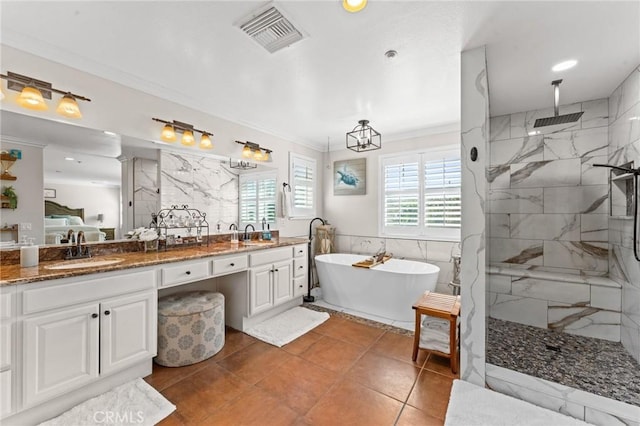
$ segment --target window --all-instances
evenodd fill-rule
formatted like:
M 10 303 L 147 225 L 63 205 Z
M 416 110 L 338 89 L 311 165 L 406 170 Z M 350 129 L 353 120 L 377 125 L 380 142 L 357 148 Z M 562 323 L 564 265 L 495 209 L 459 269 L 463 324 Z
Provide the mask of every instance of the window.
M 460 153 L 458 149 L 443 151 L 433 151 L 381 157 L 380 190 L 380 234 L 384 236 L 394 236 L 456 240 L 460 239 L 461 213 L 461 166 Z
M 316 180 L 316 160 L 311 158 L 306 157 L 291 153 L 290 156 L 290 162 L 289 183 L 291 187 L 291 212 L 290 217 L 295 218 L 311 218 L 316 216 L 315 190 Z
M 256 173 L 240 174 L 239 179 L 239 227 L 242 228 L 251 223 L 256 229 L 260 229 L 263 217 L 273 228 L 276 222 L 276 172 L 268 172 L 264 173 Z

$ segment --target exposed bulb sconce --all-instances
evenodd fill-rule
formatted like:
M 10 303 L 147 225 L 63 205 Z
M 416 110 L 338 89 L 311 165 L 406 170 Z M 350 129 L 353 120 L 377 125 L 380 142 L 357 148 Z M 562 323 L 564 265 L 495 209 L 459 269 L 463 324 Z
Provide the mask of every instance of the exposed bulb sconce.
M 360 120 L 358 125 L 350 132 L 346 132 L 346 147 L 354 151 L 360 152 L 376 150 L 381 148 L 381 134 L 371 127 L 368 120 Z
M 81 118 L 82 116 L 77 100 L 81 100 L 90 102 L 90 99 L 67 91 L 63 91 L 52 87 L 51 83 L 39 80 L 26 76 L 7 71 L 7 75 L 0 74 L 0 78 L 7 80 L 7 89 L 21 92 L 16 101 L 22 107 L 33 110 L 40 111 L 44 111 L 48 110 L 48 106 L 44 99 L 52 99 L 52 93 L 62 94 L 63 96 L 56 109 L 57 113 L 68 118 Z
M 164 124 L 161 132 L 160 139 L 165 142 L 171 143 L 177 140 L 176 132 L 182 133 L 181 144 L 185 146 L 195 146 L 195 139 L 194 132 L 202 134 L 199 146 L 202 149 L 213 149 L 213 144 L 211 140 L 213 133 L 203 130 L 196 129 L 193 125 L 174 120 L 171 122 L 156 118 L 151 119 Z
M 346 11 L 354 13 L 354 12 L 358 12 L 365 8 L 367 4 L 367 0 L 343 0 L 343 7 Z
M 262 147 L 257 143 L 246 141 L 247 142 L 236 141 L 235 142 L 243 146 L 240 152 L 240 156 L 244 159 L 251 159 L 258 162 L 272 162 L 271 154 L 272 150 Z

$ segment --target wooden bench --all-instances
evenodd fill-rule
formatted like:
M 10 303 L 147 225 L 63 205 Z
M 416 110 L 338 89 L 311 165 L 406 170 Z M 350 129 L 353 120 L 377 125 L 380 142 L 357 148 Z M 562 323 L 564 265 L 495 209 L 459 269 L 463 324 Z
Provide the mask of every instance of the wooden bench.
M 456 296 L 436 293 L 427 291 L 420 298 L 412 307 L 416 311 L 413 353 L 412 360 L 417 360 L 418 349 L 424 349 L 419 347 L 422 319 L 422 315 L 431 316 L 448 320 L 450 324 L 449 354 L 435 350 L 425 349 L 433 353 L 450 359 L 450 365 L 453 373 L 457 373 L 458 357 L 458 347 L 457 320 L 460 310 L 460 297 Z

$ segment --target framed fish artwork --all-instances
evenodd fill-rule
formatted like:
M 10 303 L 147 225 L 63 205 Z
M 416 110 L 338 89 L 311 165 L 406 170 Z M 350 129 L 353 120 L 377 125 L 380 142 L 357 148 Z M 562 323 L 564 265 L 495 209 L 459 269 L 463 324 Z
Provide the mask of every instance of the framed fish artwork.
M 362 158 L 358 159 L 335 161 L 333 166 L 334 178 L 334 195 L 366 195 L 366 159 Z

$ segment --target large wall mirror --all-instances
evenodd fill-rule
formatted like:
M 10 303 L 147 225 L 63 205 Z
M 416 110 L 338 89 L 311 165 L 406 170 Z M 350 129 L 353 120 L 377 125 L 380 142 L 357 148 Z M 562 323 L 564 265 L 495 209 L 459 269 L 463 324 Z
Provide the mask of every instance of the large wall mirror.
M 3 134 L 8 134 L 23 142 L 43 145 L 43 192 L 37 189 L 21 196 L 26 197 L 40 197 L 44 206 L 44 235 L 35 238 L 45 244 L 61 244 L 69 230 L 83 230 L 88 241 L 95 242 L 122 239 L 128 231 L 141 226 L 148 226 L 151 221 L 151 214 L 169 206 L 186 204 L 207 213 L 211 234 L 228 231 L 230 223 L 238 223 L 239 174 L 270 170 L 262 165 L 256 170 L 245 171 L 229 168 L 229 159 L 194 149 L 188 150 L 171 149 L 158 143 L 106 133 L 101 131 L 5 111 L 1 111 Z

